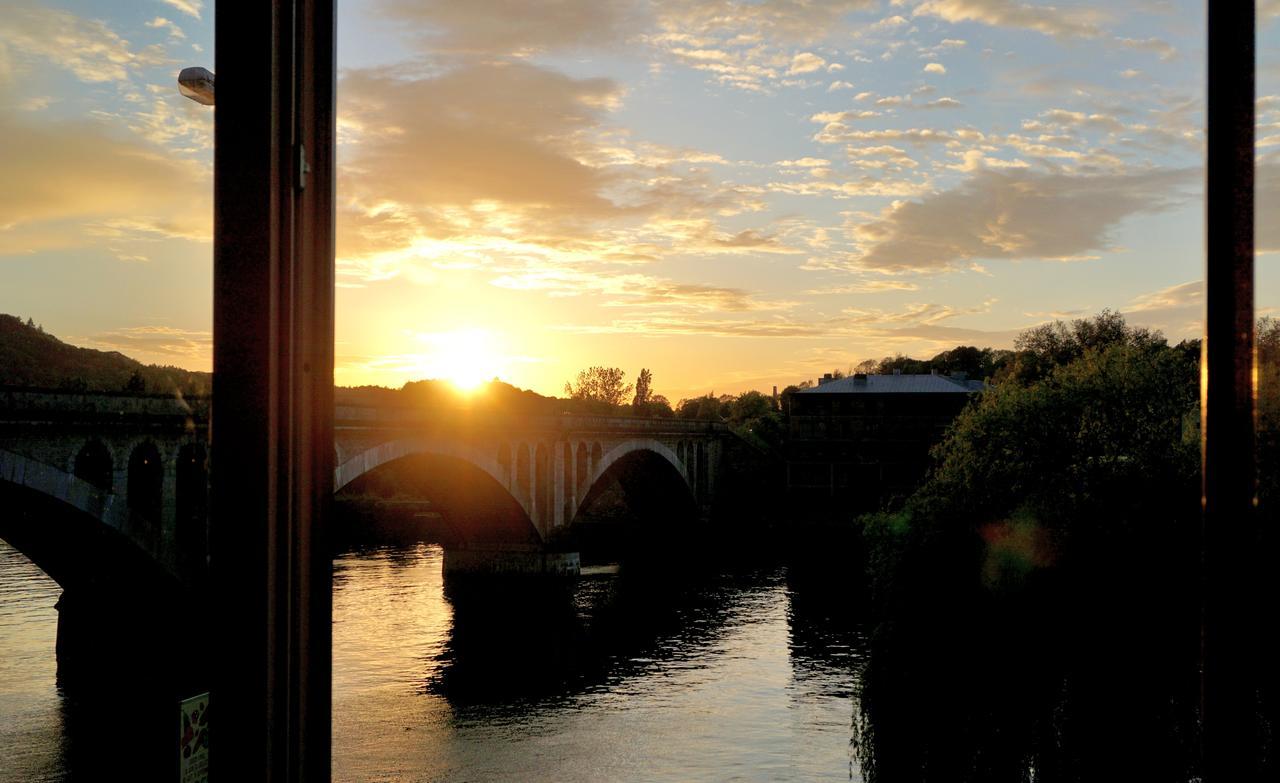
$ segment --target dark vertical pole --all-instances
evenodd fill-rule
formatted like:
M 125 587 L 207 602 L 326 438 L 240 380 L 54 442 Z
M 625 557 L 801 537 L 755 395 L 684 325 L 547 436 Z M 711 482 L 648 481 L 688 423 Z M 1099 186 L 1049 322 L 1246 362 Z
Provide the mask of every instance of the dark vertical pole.
M 1202 725 L 1203 779 L 1208 783 L 1230 783 L 1255 779 L 1257 746 L 1255 675 L 1250 632 L 1254 594 L 1249 583 L 1254 575 L 1248 565 L 1255 533 L 1253 511 L 1255 492 L 1253 358 L 1254 307 L 1253 228 L 1255 18 L 1252 0 L 1220 0 L 1208 3 L 1206 328 L 1202 369 L 1202 502 L 1203 508 Z
M 332 490 L 332 454 L 334 30 L 334 1 L 274 0 L 260 3 L 221 3 L 216 10 L 217 113 L 215 123 L 214 308 L 214 407 L 212 425 L 210 556 L 213 658 L 211 775 L 217 781 L 286 781 L 329 779 L 330 583 L 326 518 Z

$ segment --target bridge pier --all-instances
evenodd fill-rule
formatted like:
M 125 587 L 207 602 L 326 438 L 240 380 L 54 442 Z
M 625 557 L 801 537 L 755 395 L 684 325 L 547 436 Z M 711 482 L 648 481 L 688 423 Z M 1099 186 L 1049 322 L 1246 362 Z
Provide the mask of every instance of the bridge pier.
M 58 680 L 65 686 L 81 690 L 113 690 L 139 683 L 176 683 L 183 679 L 180 673 L 204 671 L 196 662 L 206 656 L 208 641 L 202 629 L 195 630 L 182 620 L 180 601 L 144 595 L 142 589 L 132 586 L 119 589 L 97 585 L 83 585 L 64 590 L 55 606 L 58 612 L 55 649 Z

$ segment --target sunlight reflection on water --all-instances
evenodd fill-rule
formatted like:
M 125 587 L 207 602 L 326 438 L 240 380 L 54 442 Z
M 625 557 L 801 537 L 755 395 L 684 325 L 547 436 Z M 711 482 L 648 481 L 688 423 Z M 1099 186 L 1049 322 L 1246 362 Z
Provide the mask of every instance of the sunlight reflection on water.
M 504 617 L 498 622 L 520 626 L 486 630 L 492 616 L 461 615 L 442 589 L 440 548 L 422 546 L 341 556 L 335 563 L 334 628 L 334 780 L 557 780 L 849 780 L 852 772 L 849 748 L 854 668 L 848 645 L 796 641 L 789 592 L 782 569 L 702 581 L 697 586 L 634 602 L 616 569 L 598 569 L 580 581 L 570 597 L 572 616 Z M 475 636 L 488 648 L 477 650 L 460 640 Z M 520 694 L 504 686 L 518 678 Z M 496 698 L 486 683 L 500 683 Z
M 810 590 L 801 601 L 780 567 L 714 575 L 673 586 L 627 574 L 614 567 L 592 569 L 570 590 L 544 595 L 481 598 L 444 591 L 439 546 L 417 545 L 350 553 L 335 559 L 333 697 L 334 781 L 689 781 L 860 780 L 849 756 L 860 630 L 831 623 L 823 610 L 832 597 Z M 0 545 L 0 781 L 52 781 L 73 778 L 64 750 L 76 738 L 67 736 L 53 655 L 59 588 L 13 549 Z

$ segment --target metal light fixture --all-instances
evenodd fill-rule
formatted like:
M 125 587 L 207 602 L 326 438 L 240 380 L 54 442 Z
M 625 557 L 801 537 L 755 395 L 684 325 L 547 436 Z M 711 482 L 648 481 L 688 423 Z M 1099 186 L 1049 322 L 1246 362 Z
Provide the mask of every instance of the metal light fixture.
M 214 90 L 214 74 L 204 67 L 186 67 L 178 74 L 178 83 L 181 94 L 201 104 L 211 106 L 215 103 Z

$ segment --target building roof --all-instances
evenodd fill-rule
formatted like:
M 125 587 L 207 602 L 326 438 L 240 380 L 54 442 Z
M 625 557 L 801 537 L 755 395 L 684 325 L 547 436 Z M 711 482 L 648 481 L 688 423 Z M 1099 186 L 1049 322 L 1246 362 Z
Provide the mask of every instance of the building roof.
M 965 393 L 981 391 L 985 388 L 984 382 L 937 374 L 917 374 L 883 375 L 872 374 L 864 376 L 851 376 L 840 379 L 822 382 L 818 385 L 798 392 L 802 394 L 835 393 Z

